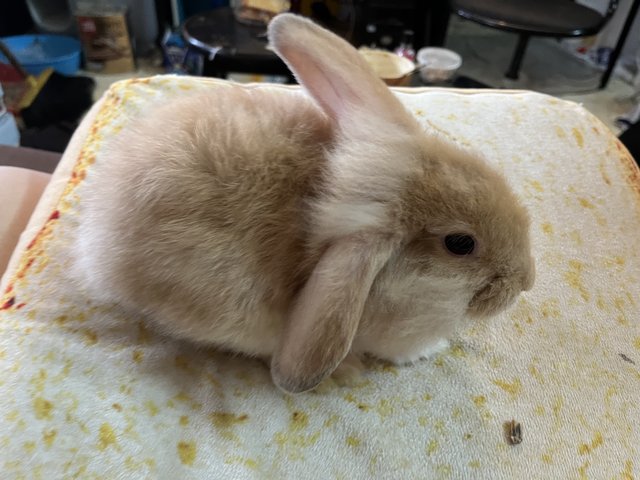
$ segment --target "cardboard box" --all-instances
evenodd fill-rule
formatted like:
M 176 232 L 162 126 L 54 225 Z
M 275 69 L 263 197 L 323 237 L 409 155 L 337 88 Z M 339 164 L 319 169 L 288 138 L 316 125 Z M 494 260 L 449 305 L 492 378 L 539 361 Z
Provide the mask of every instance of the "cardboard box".
M 126 13 L 115 13 L 106 15 L 81 15 L 77 16 L 79 34 L 85 57 L 87 70 L 102 73 L 123 73 L 135 70 L 135 65 L 131 43 L 126 21 Z

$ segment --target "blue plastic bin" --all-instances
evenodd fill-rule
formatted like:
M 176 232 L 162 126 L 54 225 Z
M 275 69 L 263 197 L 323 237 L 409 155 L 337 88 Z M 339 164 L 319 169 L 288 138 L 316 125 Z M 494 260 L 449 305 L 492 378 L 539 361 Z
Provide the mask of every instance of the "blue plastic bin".
M 78 71 L 80 64 L 81 44 L 76 38 L 59 35 L 44 35 L 24 35 L 5 37 L 1 39 L 28 73 L 32 75 L 37 75 L 47 68 L 52 67 L 60 74 L 73 75 Z M 0 62 L 9 63 L 6 58 L 0 53 Z

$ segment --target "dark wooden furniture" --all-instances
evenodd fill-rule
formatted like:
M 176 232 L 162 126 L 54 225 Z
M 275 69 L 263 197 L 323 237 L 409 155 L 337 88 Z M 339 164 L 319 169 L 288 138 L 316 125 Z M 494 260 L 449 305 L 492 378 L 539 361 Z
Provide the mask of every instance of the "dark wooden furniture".
M 564 37 L 577 37 L 593 35 L 599 32 L 612 16 L 618 6 L 618 0 L 610 0 L 606 13 L 602 16 L 599 12 L 569 0 L 451 0 L 451 8 L 455 13 L 464 18 L 486 26 L 519 34 L 519 38 L 512 59 L 505 76 L 511 79 L 517 79 L 528 42 L 531 36 Z

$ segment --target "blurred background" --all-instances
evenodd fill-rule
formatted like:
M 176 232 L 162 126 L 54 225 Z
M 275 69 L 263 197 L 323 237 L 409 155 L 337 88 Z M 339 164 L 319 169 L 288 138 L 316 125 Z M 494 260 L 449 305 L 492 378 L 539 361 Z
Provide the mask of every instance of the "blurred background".
M 266 48 L 265 27 L 272 16 L 285 10 L 307 15 L 357 46 L 389 86 L 528 89 L 580 102 L 617 134 L 630 136 L 640 114 L 640 26 L 638 18 L 638 0 L 349 0 L 15 0 L 0 5 L 0 39 L 4 54 L 0 53 L 0 144 L 11 144 L 61 152 L 87 109 L 115 80 L 166 73 L 217 77 L 242 82 L 295 82 L 285 65 Z

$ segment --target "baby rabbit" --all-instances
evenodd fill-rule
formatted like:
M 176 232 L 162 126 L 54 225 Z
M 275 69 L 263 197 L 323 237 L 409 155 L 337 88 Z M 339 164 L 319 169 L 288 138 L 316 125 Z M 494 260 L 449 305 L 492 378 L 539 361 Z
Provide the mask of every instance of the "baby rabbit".
M 269 42 L 309 94 L 286 88 L 248 88 L 230 84 L 174 100 L 128 126 L 89 173 L 82 197 L 74 274 L 97 300 L 115 302 L 144 314 L 169 334 L 249 355 L 270 358 L 273 382 L 288 393 L 310 390 L 340 365 L 348 354 L 369 354 L 395 362 L 409 362 L 431 353 L 464 319 L 493 315 L 505 309 L 524 290 L 531 289 L 534 279 L 527 213 L 502 177 L 475 155 L 430 132 L 426 134 L 355 49 L 343 39 L 294 14 L 280 14 L 268 28 Z

